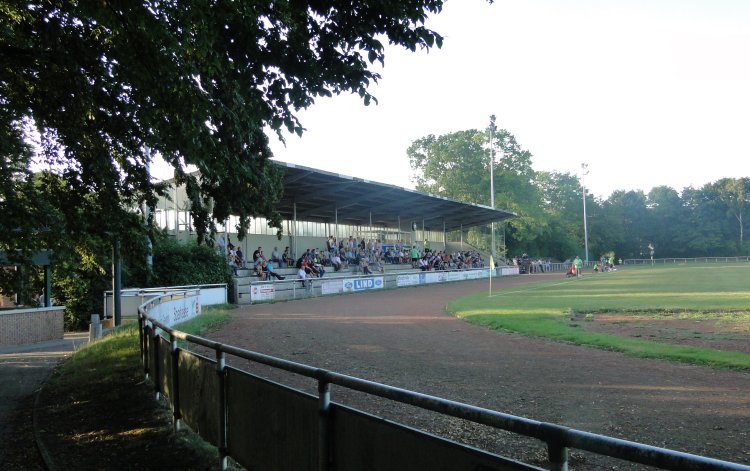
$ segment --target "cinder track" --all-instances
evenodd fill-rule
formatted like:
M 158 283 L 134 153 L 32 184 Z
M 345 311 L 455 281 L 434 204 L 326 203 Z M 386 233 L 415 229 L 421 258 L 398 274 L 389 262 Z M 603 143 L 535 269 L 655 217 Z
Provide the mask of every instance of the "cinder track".
M 486 280 L 482 280 L 250 306 L 232 311 L 233 320 L 209 335 L 212 339 L 287 359 L 367 379 L 538 420 L 557 423 L 574 428 L 746 464 L 750 461 L 750 373 L 725 371 L 664 361 L 633 358 L 618 353 L 517 335 L 474 326 L 447 314 L 444 307 L 450 299 L 489 288 Z M 386 417 L 422 427 L 518 459 L 542 462 L 541 443 L 489 431 L 450 419 L 437 418 L 409 408 L 334 388 L 333 400 L 357 406 Z M 563 279 L 559 273 L 493 279 L 493 292 L 547 279 Z M 608 469 L 612 464 L 578 453 L 573 456 L 574 469 Z M 311 387 L 310 382 L 273 373 L 264 367 L 249 366 L 252 370 L 303 389 Z M 631 469 L 629 465 L 617 462 L 618 469 Z

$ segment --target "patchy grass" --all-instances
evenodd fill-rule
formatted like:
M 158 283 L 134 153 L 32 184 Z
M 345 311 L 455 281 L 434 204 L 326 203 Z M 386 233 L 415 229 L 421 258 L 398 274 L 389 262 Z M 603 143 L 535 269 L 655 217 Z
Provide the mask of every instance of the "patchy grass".
M 468 321 L 497 329 L 622 352 L 633 356 L 674 360 L 719 368 L 750 369 L 750 355 L 744 353 L 654 341 L 584 330 L 581 325 L 590 320 L 589 313 L 616 312 L 645 317 L 705 319 L 705 312 L 720 312 L 713 320 L 741 321 L 742 325 L 749 319 L 750 297 L 750 264 L 737 264 L 724 266 L 683 266 L 627 269 L 612 273 L 589 275 L 579 279 L 566 279 L 496 292 L 490 297 L 486 293 L 479 293 L 457 299 L 448 304 L 449 311 Z
M 145 380 L 141 363 L 137 327 L 132 324 L 120 327 L 106 337 L 79 350 L 59 367 L 43 390 L 40 403 L 43 407 L 39 410 L 41 437 L 58 469 L 219 469 L 218 450 L 190 431 L 173 432 L 170 412 L 159 402 L 154 399 L 153 385 Z M 229 319 L 226 306 L 203 309 L 204 313 L 197 320 L 180 324 L 179 329 L 198 335 Z

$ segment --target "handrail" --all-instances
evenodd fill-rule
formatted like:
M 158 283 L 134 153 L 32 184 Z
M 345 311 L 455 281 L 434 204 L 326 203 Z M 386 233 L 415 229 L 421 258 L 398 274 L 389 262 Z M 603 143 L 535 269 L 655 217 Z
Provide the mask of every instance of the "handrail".
M 427 410 L 538 439 L 547 443 L 552 470 L 567 470 L 567 448 L 573 448 L 610 457 L 675 471 L 750 471 L 750 466 L 653 446 L 583 431 L 559 425 L 521 417 L 367 380 L 334 372 L 244 349 L 183 332 L 164 325 L 148 316 L 146 307 L 160 299 L 156 298 L 145 302 L 139 309 L 139 317 L 168 334 L 172 338 L 199 345 L 215 351 L 217 358 L 227 354 L 311 378 L 319 381 L 319 391 L 323 390 L 320 385 L 333 384 L 357 391 L 421 408 Z

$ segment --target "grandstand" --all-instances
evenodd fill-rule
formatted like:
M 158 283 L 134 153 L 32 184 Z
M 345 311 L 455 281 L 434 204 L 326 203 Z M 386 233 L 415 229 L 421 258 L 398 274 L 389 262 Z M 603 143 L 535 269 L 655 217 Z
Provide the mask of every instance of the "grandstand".
M 407 245 L 429 243 L 432 250 L 473 250 L 463 242 L 449 246 L 446 234 L 452 231 L 464 231 L 470 228 L 516 217 L 515 213 L 481 205 L 457 201 L 391 185 L 281 162 L 273 162 L 283 169 L 284 192 L 277 208 L 282 215 L 283 238 L 278 240 L 276 230 L 262 218 L 253 219 L 242 241 L 236 231 L 238 218 L 234 216 L 218 224 L 219 236 L 240 248 L 248 259 L 255 248 L 262 247 L 268 255 L 275 246 L 282 253 L 285 247 L 290 247 L 292 257 L 296 259 L 307 249 L 323 249 L 327 236 L 332 235 L 339 239 L 351 237 L 368 240 L 375 239 L 385 244 L 401 243 Z M 185 187 L 172 184 L 169 197 L 161 197 L 155 209 L 154 218 L 156 224 L 180 241 L 195 237 Z M 240 269 L 237 275 L 241 278 L 248 277 L 249 271 Z M 409 267 L 387 267 L 391 272 Z M 288 270 L 283 275 L 295 275 Z M 490 254 L 484 254 L 486 260 Z

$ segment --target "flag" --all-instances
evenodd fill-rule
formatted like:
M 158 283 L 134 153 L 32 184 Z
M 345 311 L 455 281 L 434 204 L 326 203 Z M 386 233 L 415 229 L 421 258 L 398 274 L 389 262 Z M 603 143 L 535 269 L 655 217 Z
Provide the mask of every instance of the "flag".
M 494 260 L 492 256 L 490 256 L 490 269 L 493 270 L 495 269 L 495 265 Z

